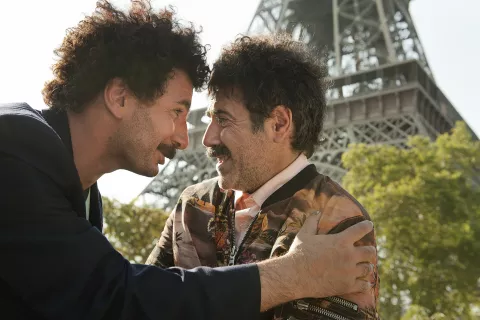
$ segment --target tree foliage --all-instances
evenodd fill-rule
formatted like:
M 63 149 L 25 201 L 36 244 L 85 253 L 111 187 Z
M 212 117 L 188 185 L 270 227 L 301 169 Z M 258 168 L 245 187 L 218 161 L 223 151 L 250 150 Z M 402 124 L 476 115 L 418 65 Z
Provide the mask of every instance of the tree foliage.
M 344 178 L 344 187 L 350 192 L 365 206 L 374 221 L 378 239 L 381 288 L 380 312 L 383 319 L 470 319 L 473 304 L 479 306 L 480 256 L 480 142 L 473 139 L 464 123 L 458 122 L 451 133 L 440 135 L 434 142 L 423 136 L 410 137 L 407 150 L 387 145 L 355 145 L 343 155 L 343 163 L 348 172 Z
M 163 210 L 147 207 L 142 207 L 136 206 L 132 203 L 127 204 L 123 204 L 116 200 L 112 200 L 104 197 L 103 202 L 105 225 L 104 233 L 112 244 L 124 257 L 132 262 L 139 263 L 144 263 L 151 252 L 163 229 L 168 216 Z

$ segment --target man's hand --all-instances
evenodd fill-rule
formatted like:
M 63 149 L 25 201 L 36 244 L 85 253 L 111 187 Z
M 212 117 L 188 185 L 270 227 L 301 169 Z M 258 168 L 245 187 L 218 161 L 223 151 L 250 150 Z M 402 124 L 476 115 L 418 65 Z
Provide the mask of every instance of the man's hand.
M 316 235 L 319 218 L 319 214 L 312 214 L 306 221 L 291 246 L 288 254 L 295 260 L 294 268 L 302 297 L 326 297 L 366 291 L 371 289 L 371 285 L 366 279 L 373 271 L 373 264 L 376 260 L 376 249 L 372 246 L 363 246 L 355 247 L 354 243 L 373 230 L 373 224 L 369 221 L 363 221 L 337 234 L 327 235 Z
M 373 230 L 373 224 L 369 221 L 363 221 L 337 234 L 327 235 L 317 235 L 317 226 L 320 215 L 314 213 L 306 221 L 292 244 L 288 253 L 281 257 L 264 261 L 258 264 L 262 291 L 261 310 L 267 310 L 277 305 L 290 301 L 302 298 L 311 297 L 319 298 L 365 291 L 371 289 L 370 283 L 364 280 L 373 270 L 373 264 L 376 260 L 376 249 L 372 246 L 355 247 L 354 243 Z

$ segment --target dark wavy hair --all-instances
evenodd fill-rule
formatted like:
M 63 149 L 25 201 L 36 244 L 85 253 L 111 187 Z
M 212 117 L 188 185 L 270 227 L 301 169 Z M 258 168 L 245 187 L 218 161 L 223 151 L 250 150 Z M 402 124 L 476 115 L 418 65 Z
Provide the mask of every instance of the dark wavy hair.
M 46 104 L 53 108 L 66 109 L 76 112 L 81 112 L 87 103 L 94 99 L 105 87 L 108 81 L 117 77 L 123 79 L 130 90 L 143 102 L 151 102 L 163 94 L 166 83 L 174 69 L 179 69 L 187 73 L 196 91 L 204 88 L 210 74 L 206 59 L 207 48 L 201 45 L 198 37 L 199 33 L 192 24 L 183 27 L 175 18 L 173 10 L 164 10 L 154 13 L 149 1 L 140 0 L 132 2 L 131 8 L 125 13 L 115 8 L 107 0 L 97 1 L 96 10 L 92 15 L 86 17 L 75 27 L 68 30 L 62 44 L 54 53 L 60 58 L 53 68 L 54 79 L 46 83 L 42 93 Z
M 315 147 L 319 145 L 326 109 L 326 92 L 328 88 L 328 69 L 313 52 L 307 48 L 305 44 L 293 40 L 286 35 L 279 34 L 274 36 L 256 36 L 252 37 L 244 36 L 237 38 L 235 42 L 223 50 L 218 60 L 214 63 L 211 78 L 208 85 L 209 94 L 214 98 L 219 92 L 223 94 L 232 94 L 237 91 L 250 113 L 254 132 L 262 129 L 265 119 L 269 117 L 276 106 L 283 105 L 291 109 L 295 131 L 292 141 L 292 149 L 305 153 L 309 157 L 313 154 Z

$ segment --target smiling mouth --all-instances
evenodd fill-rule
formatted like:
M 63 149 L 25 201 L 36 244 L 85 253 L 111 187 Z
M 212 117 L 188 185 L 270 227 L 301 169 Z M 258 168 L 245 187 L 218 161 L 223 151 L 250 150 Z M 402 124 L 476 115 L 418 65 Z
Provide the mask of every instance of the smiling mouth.
M 169 159 L 173 159 L 175 157 L 176 153 L 176 147 L 172 145 L 162 144 L 160 144 L 157 148 L 157 149 L 163 156 Z

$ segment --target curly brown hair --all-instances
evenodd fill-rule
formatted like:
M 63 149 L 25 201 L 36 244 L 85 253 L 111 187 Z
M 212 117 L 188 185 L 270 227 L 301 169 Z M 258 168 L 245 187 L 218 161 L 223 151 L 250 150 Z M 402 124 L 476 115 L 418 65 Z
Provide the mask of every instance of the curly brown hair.
M 328 69 L 305 44 L 293 40 L 287 35 L 278 34 L 273 36 L 241 36 L 232 44 L 223 50 L 218 60 L 214 63 L 211 78 L 208 86 L 209 94 L 214 98 L 218 93 L 227 94 L 240 93 L 243 102 L 250 113 L 254 133 L 262 129 L 265 120 L 269 117 L 276 106 L 283 105 L 291 109 L 295 131 L 292 141 L 292 149 L 305 153 L 309 157 L 313 154 L 315 147 L 319 145 L 327 104 L 326 99 Z
M 116 9 L 107 0 L 97 1 L 96 10 L 92 15 L 86 17 L 75 27 L 68 30 L 62 44 L 54 53 L 60 58 L 53 67 L 54 79 L 46 83 L 43 92 L 44 102 L 52 108 L 65 109 L 80 113 L 87 103 L 93 100 L 105 87 L 108 81 L 117 77 L 123 79 L 130 90 L 143 102 L 151 102 L 164 93 L 165 85 L 174 69 L 179 69 L 187 73 L 196 90 L 203 89 L 211 72 L 206 61 L 207 48 L 201 45 L 198 37 L 199 33 L 192 24 L 181 26 L 179 21 L 175 19 L 173 10 L 163 10 L 157 13 L 153 11 L 149 1 L 139 0 L 133 1 L 130 10 L 126 13 Z

